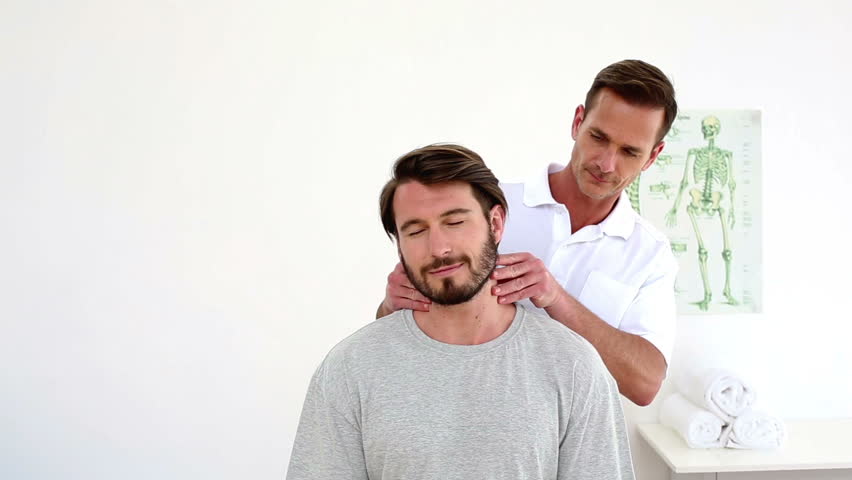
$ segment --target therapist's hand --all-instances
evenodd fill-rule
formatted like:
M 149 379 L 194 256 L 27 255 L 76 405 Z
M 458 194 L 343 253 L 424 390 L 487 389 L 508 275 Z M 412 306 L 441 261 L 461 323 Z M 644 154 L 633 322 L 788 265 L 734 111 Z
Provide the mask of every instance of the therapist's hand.
M 514 302 L 529 298 L 536 307 L 547 308 L 557 303 L 566 293 L 551 274 L 542 261 L 529 252 L 499 255 L 497 259 L 497 265 L 504 267 L 495 269 L 491 277 L 499 282 L 492 289 L 492 294 L 498 297 L 498 302 L 502 304 Z
M 380 313 L 382 316 L 387 315 L 401 309 L 409 309 L 428 312 L 431 301 L 420 293 L 411 283 L 401 263 L 398 263 L 394 269 L 388 276 L 388 281 L 386 289 L 386 296 L 380 308 Z

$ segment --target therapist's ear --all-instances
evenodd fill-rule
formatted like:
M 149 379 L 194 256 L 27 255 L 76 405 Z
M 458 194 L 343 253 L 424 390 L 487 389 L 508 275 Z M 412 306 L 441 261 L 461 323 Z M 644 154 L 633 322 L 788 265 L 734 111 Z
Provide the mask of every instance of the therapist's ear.
M 495 242 L 499 244 L 502 239 L 505 227 L 506 213 L 505 209 L 500 204 L 493 206 L 489 213 L 489 219 L 490 227 L 495 239 Z
M 643 166 L 642 169 L 643 173 L 646 170 L 655 162 L 659 155 L 663 150 L 665 146 L 665 141 L 661 141 L 653 148 L 649 158 Z

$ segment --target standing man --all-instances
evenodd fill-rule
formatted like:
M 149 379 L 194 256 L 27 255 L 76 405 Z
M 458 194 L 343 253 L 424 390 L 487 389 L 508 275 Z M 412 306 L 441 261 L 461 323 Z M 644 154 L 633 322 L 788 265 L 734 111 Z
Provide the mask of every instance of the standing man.
M 568 166 L 552 164 L 545 171 L 524 183 L 501 184 L 511 210 L 497 263 L 502 266 L 491 276 L 499 282 L 492 291 L 502 303 L 529 302 L 585 338 L 597 349 L 618 384 L 620 392 L 639 406 L 648 405 L 654 399 L 665 376 L 674 338 L 675 317 L 674 282 L 678 268 L 665 236 L 633 211 L 623 190 L 643 171 L 651 166 L 664 147 L 664 138 L 678 113 L 672 84 L 658 68 L 638 60 L 626 60 L 607 66 L 596 76 L 583 104 L 576 107 L 571 132 L 575 142 Z M 385 299 L 378 309 L 380 317 L 402 307 L 428 312 L 431 303 L 414 289 L 399 265 L 390 275 Z
M 497 180 L 475 152 L 455 145 L 434 145 L 413 151 L 396 161 L 393 178 L 385 185 L 379 201 L 384 230 L 396 241 L 400 261 L 417 291 L 431 302 L 430 311 L 399 310 L 362 328 L 334 347 L 312 377 L 296 436 L 287 479 L 510 479 L 633 480 L 633 473 L 624 420 L 616 384 L 593 347 L 582 337 L 549 318 L 518 304 L 499 302 L 492 292 L 498 244 L 503 236 L 506 202 Z

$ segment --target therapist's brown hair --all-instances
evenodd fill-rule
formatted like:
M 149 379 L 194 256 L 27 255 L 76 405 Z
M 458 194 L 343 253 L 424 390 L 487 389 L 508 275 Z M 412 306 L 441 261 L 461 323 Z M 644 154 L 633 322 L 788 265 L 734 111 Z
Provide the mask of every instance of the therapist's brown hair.
M 412 151 L 397 159 L 393 166 L 392 177 L 383 188 L 379 198 L 380 216 L 385 232 L 390 238 L 396 238 L 398 234 L 393 209 L 393 197 L 398 186 L 411 181 L 415 181 L 427 185 L 458 181 L 470 184 L 475 197 L 480 204 L 486 217 L 495 205 L 500 205 L 507 212 L 508 206 L 498 180 L 477 153 L 460 145 L 450 144 L 432 144 Z
M 584 106 L 587 114 L 593 109 L 596 103 L 598 93 L 604 88 L 609 88 L 629 103 L 641 106 L 660 108 L 664 110 L 664 120 L 660 128 L 657 141 L 661 141 L 669 131 L 676 117 L 678 109 L 673 85 L 666 75 L 658 68 L 641 60 L 624 60 L 607 66 L 597 74 L 590 89 L 587 93 Z

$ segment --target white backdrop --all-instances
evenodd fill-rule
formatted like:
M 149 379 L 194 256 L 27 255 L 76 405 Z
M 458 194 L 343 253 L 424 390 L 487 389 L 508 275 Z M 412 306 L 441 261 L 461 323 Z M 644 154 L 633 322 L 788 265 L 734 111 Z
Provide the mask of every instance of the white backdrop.
M 332 345 L 371 320 L 396 254 L 377 220 L 377 196 L 394 159 L 412 148 L 437 141 L 459 142 L 481 153 L 500 179 L 517 179 L 550 161 L 568 161 L 571 117 L 600 67 L 624 58 L 643 58 L 672 76 L 682 108 L 762 108 L 764 129 L 764 314 L 681 318 L 672 373 L 699 363 L 733 367 L 754 379 L 763 406 L 787 418 L 852 416 L 848 298 L 852 220 L 848 212 L 850 77 L 852 7 L 847 1 L 775 2 L 595 2 L 378 1 L 364 2 L 183 1 L 93 2 L 6 1 L 0 4 L 0 414 L 0 477 L 12 479 L 283 478 L 309 376 Z M 633 450 L 640 480 L 663 478 L 664 466 L 637 440 Z M 656 403 L 644 409 L 626 405 L 630 423 L 656 420 Z

